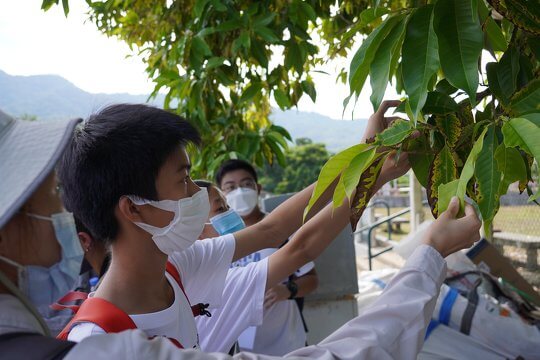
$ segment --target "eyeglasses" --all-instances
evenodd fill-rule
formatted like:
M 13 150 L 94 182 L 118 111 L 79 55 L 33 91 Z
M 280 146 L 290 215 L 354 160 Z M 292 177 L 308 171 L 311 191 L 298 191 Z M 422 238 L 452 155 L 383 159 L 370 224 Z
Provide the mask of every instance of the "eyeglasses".
M 240 187 L 243 188 L 249 188 L 255 190 L 257 189 L 257 185 L 255 181 L 250 179 L 249 179 L 242 181 L 238 184 L 232 183 L 228 183 L 223 187 L 222 191 L 226 194 L 235 190 Z

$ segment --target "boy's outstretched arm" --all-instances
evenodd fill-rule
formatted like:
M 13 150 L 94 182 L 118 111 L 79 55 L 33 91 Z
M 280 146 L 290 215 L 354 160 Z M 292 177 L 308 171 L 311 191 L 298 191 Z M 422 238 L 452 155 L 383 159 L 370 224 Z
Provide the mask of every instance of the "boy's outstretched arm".
M 308 203 L 314 188 L 315 184 L 312 184 L 283 203 L 260 222 L 254 225 L 235 233 L 236 247 L 233 261 L 264 248 L 278 248 L 293 233 L 302 226 L 304 210 Z M 378 111 L 369 118 L 367 127 L 362 137 L 362 143 L 384 130 L 395 118 L 383 116 L 388 109 L 399 105 L 400 101 L 383 101 Z M 398 164 L 391 155 L 383 166 L 375 187 L 375 191 L 387 182 L 404 174 L 409 168 L 407 156 L 405 153 L 401 155 Z M 331 200 L 337 181 L 336 179 L 316 202 L 305 218 L 309 219 L 319 212 Z

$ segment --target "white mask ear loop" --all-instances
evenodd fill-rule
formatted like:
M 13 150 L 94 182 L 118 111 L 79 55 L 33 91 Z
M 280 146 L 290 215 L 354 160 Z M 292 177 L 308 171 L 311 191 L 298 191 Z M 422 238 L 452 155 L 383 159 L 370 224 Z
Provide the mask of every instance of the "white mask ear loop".
M 38 322 L 43 331 L 44 335 L 51 337 L 51 334 L 47 325 L 35 307 L 28 299 L 2 271 L 0 271 L 0 281 L 12 294 L 18 298 L 27 309 L 35 318 Z

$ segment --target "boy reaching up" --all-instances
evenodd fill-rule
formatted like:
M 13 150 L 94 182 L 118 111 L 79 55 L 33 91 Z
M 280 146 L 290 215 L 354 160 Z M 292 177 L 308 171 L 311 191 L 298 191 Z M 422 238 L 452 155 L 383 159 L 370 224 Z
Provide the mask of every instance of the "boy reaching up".
M 190 143 L 199 144 L 199 135 L 189 123 L 178 116 L 162 110 L 143 105 L 113 105 L 90 117 L 83 127 L 77 130 L 61 161 L 59 172 L 66 207 L 78 217 L 98 239 L 104 239 L 110 245 L 112 256 L 110 267 L 99 288 L 81 307 L 74 319 L 64 330 L 62 337 L 77 341 L 91 335 L 137 328 L 144 330 L 149 337 L 164 336 L 181 348 L 199 348 L 194 318 L 197 312 L 204 314 L 206 306 L 219 307 L 226 275 L 231 262 L 262 248 L 278 247 L 282 239 L 288 237 L 302 225 L 303 211 L 309 200 L 313 186 L 307 188 L 290 199 L 255 226 L 209 241 L 196 241 L 208 217 L 209 207 L 207 192 L 193 184 L 189 172 L 191 164 L 184 146 Z M 348 207 L 343 205 L 341 212 L 347 212 L 343 223 L 331 220 L 331 209 L 317 215 L 307 222 L 303 229 L 303 236 L 315 238 L 333 238 L 348 221 Z M 299 264 L 304 264 L 322 252 L 321 246 L 306 248 L 297 242 L 289 250 L 295 253 Z M 401 174 L 406 168 L 390 167 L 381 174 L 381 181 L 385 182 Z M 330 199 L 331 189 L 318 201 L 312 213 L 316 213 Z M 284 266 L 278 259 L 273 266 Z M 375 115 L 383 118 L 384 110 Z M 336 210 L 334 220 L 340 219 Z

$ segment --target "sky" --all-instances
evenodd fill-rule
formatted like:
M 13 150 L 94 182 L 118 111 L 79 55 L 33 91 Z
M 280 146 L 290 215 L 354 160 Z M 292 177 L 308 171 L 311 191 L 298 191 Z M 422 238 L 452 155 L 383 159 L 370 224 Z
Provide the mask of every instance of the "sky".
M 70 0 L 70 14 L 65 17 L 61 6 L 55 6 L 47 12 L 41 11 L 41 0 L 0 0 L 0 69 L 11 75 L 34 75 L 49 74 L 60 75 L 80 88 L 91 93 L 115 93 L 148 94 L 153 90 L 153 85 L 145 73 L 145 66 L 141 59 L 132 53 L 124 43 L 113 38 L 108 38 L 99 32 L 93 23 L 87 20 L 87 6 L 83 0 Z M 344 63 L 347 68 L 351 58 L 317 68 L 330 74 L 313 73 L 317 94 L 317 100 L 314 104 L 308 96 L 303 96 L 297 110 L 320 113 L 335 119 L 342 119 L 343 108 L 342 103 L 349 93 L 347 86 L 335 82 L 338 70 Z M 370 90 L 366 85 L 354 110 L 354 118 L 367 118 L 373 111 L 369 100 Z M 388 88 L 386 98 L 398 98 L 394 90 Z M 343 117 L 346 121 L 353 117 L 351 105 Z

